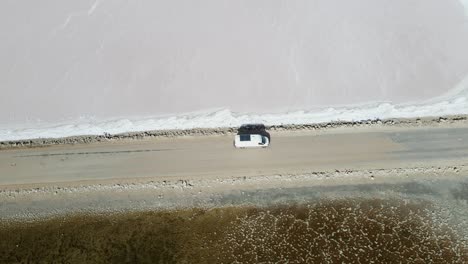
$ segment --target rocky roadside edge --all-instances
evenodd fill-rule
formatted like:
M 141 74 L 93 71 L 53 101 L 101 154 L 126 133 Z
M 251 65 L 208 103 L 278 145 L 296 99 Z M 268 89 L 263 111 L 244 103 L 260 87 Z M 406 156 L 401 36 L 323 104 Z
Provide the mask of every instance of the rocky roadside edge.
M 468 173 L 468 164 L 464 163 L 459 163 L 458 165 L 448 164 L 444 166 L 433 166 L 403 167 L 383 169 L 354 169 L 315 171 L 296 173 L 284 173 L 278 174 L 222 178 L 189 178 L 157 179 L 151 178 L 114 180 L 83 183 L 77 182 L 70 182 L 42 184 L 29 184 L 14 186 L 4 186 L 0 187 L 0 201 L 7 199 L 17 198 L 30 195 L 59 194 L 80 194 L 94 192 L 103 192 L 107 191 L 114 192 L 136 191 L 146 189 L 154 191 L 185 191 L 200 188 L 206 191 L 211 190 L 215 193 L 217 188 L 224 189 L 254 188 L 254 189 L 300 187 L 328 184 L 342 184 L 344 180 L 352 180 L 354 184 L 365 183 L 376 180 L 391 181 L 399 177 L 407 182 L 409 178 L 416 179 L 422 175 L 434 177 L 441 179 L 452 176 L 459 177 Z M 333 183 L 327 182 L 331 180 L 341 180 Z
M 115 134 L 106 133 L 103 135 L 88 135 L 59 138 L 43 138 L 27 140 L 4 141 L 0 142 L 0 150 L 2 149 L 38 147 L 56 145 L 63 145 L 86 144 L 100 142 L 123 140 L 138 140 L 150 138 L 165 137 L 200 136 L 227 135 L 231 135 L 237 133 L 239 127 L 227 127 L 225 128 L 198 128 L 182 130 L 156 130 Z M 468 115 L 455 115 L 451 116 L 432 117 L 416 118 L 402 118 L 380 119 L 373 119 L 357 121 L 339 121 L 309 124 L 273 125 L 264 127 L 268 131 L 290 131 L 313 130 L 323 130 L 347 127 L 366 127 L 373 126 L 396 127 L 414 127 L 431 126 L 441 124 L 455 124 L 464 123 L 468 124 Z

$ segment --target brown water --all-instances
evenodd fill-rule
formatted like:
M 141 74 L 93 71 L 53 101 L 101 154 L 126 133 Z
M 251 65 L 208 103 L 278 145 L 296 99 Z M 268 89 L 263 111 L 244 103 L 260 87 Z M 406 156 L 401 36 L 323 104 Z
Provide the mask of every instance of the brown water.
M 354 200 L 321 201 L 308 204 L 287 205 L 271 207 L 236 207 L 209 209 L 193 209 L 170 211 L 144 212 L 95 216 L 80 215 L 56 218 L 32 223 L 4 223 L 0 229 L 0 263 L 212 263 L 400 263 L 468 263 L 468 247 L 464 242 L 460 242 L 450 227 L 434 223 L 430 217 L 431 205 L 420 202 L 409 203 L 395 200 Z

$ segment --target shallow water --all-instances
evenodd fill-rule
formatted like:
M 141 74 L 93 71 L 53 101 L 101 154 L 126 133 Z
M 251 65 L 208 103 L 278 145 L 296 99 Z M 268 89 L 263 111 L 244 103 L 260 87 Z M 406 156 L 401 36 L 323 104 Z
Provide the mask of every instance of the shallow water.
M 126 213 L 100 216 L 78 215 L 57 218 L 31 223 L 4 223 L 0 229 L 0 263 L 24 262 L 67 263 L 261 263 L 461 263 L 468 263 L 468 248 L 466 242 L 461 241 L 449 226 L 433 221 L 431 217 L 432 205 L 422 201 L 407 202 L 399 200 L 361 199 L 322 200 L 309 203 L 264 207 L 225 207 L 210 209 L 196 209 Z

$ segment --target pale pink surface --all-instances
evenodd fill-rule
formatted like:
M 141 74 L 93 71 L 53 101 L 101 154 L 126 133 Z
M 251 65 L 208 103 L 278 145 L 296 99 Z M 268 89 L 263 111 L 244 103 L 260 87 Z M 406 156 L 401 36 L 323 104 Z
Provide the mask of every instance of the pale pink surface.
M 440 95 L 455 87 L 468 73 L 468 21 L 462 4 L 457 0 L 357 0 L 353 1 L 331 0 L 293 0 L 281 1 L 223 0 L 131 1 L 115 0 L 111 1 L 45 0 L 41 1 L 1 1 L 0 6 L 0 30 L 2 37 L 0 44 L 0 124 L 36 118 L 52 121 L 62 118 L 89 115 L 104 117 L 128 115 L 155 115 L 165 113 L 177 113 L 217 107 L 229 108 L 233 111 L 267 112 L 379 101 L 391 101 L 397 103 L 422 100 Z

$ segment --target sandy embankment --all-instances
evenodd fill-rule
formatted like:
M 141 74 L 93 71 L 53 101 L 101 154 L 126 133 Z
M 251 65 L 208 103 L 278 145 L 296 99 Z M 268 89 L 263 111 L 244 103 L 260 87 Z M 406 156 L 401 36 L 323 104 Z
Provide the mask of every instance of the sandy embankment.
M 78 213 L 100 213 L 188 208 L 198 207 L 205 208 L 247 205 L 266 206 L 288 201 L 300 203 L 317 199 L 337 199 L 349 197 L 391 199 L 422 195 L 416 185 L 423 183 L 432 183 L 434 188 L 444 189 L 444 183 L 451 182 L 454 187 L 468 175 L 468 164 L 467 165 L 423 167 L 369 170 L 355 170 L 314 172 L 297 175 L 293 174 L 285 174 L 228 178 L 208 178 L 184 180 L 166 179 L 157 180 L 137 179 L 97 181 L 63 184 L 45 184 L 41 187 L 24 185 L 20 186 L 10 186 L 0 191 L 0 219 L 6 220 L 21 219 L 34 219 L 58 215 Z M 409 185 L 406 195 L 398 196 L 400 187 Z M 460 195 L 457 199 L 464 200 L 464 190 L 452 189 Z M 431 198 L 429 194 L 426 198 L 438 200 L 437 195 Z M 299 190 L 308 190 L 303 193 Z

